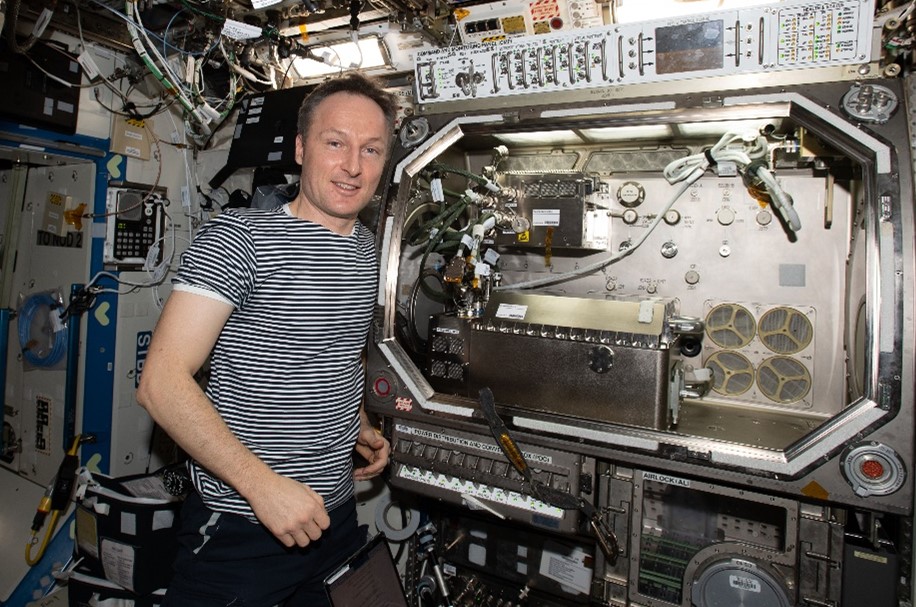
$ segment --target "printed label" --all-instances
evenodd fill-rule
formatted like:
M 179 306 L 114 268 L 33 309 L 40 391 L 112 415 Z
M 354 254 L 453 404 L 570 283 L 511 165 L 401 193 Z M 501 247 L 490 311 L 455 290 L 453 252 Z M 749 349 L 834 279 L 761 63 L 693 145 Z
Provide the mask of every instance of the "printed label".
M 591 591 L 592 570 L 589 564 L 593 560 L 591 556 L 584 552 L 581 548 L 577 547 L 571 552 L 563 546 L 552 542 L 547 542 L 542 553 L 539 570 L 542 575 L 559 583 L 573 588 L 586 595 Z
M 760 583 L 757 579 L 736 575 L 729 575 L 729 583 L 731 587 L 748 592 L 761 593 L 761 587 Z
M 137 333 L 136 344 L 135 373 L 135 387 L 139 386 L 140 379 L 141 375 L 149 349 L 152 335 L 152 331 L 143 331 Z
M 464 449 L 470 449 L 489 453 L 502 455 L 502 451 L 494 443 L 487 443 L 419 428 L 398 424 L 395 429 L 398 433 L 414 436 Z M 530 462 L 544 464 L 553 464 L 552 456 L 548 455 L 523 451 L 524 457 Z
M 532 226 L 539 226 L 558 227 L 560 224 L 560 209 L 534 209 L 532 212 Z
M 501 303 L 498 308 L 495 314 L 495 318 L 500 318 L 516 320 L 524 320 L 528 306 L 519 304 L 515 304 Z
M 671 485 L 675 485 L 683 487 L 690 487 L 691 483 L 689 480 L 676 477 L 648 472 L 644 472 L 643 475 L 644 480 L 648 480 Z
M 101 558 L 106 578 L 130 590 L 134 590 L 135 552 L 134 547 L 105 538 L 101 539 Z
M 52 402 L 50 398 L 43 396 L 36 396 L 36 403 L 35 442 L 35 450 L 46 455 L 50 455 L 50 437 L 51 431 L 50 427 L 51 419 Z

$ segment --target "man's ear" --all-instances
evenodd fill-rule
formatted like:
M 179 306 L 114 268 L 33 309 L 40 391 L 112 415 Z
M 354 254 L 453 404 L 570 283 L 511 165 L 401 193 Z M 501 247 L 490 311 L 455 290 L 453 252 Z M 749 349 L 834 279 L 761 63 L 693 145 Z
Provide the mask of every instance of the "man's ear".
M 297 134 L 296 138 L 295 149 L 295 162 L 301 166 L 303 158 L 303 143 L 301 135 Z

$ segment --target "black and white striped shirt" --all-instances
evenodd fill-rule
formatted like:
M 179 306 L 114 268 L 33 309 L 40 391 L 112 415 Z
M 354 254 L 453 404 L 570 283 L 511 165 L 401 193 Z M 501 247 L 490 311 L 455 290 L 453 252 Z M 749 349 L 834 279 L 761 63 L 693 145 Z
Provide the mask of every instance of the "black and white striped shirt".
M 207 394 L 233 433 L 276 472 L 307 484 L 322 496 L 329 511 L 352 496 L 353 488 L 351 456 L 359 428 L 358 410 L 364 386 L 361 353 L 367 341 L 377 289 L 377 264 L 373 234 L 358 221 L 351 236 L 341 236 L 320 225 L 293 217 L 287 205 L 270 211 L 254 209 L 224 212 L 204 226 L 182 257 L 174 288 L 226 301 L 234 308 L 213 350 Z M 249 505 L 236 491 L 195 462 L 190 465 L 192 479 L 204 502 L 214 510 L 254 517 Z

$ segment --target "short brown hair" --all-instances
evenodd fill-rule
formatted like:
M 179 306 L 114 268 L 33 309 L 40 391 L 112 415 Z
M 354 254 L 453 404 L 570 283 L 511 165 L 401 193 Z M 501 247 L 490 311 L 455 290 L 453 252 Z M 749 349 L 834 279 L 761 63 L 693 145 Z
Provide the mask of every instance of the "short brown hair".
M 297 129 L 300 136 L 305 139 L 310 128 L 316 108 L 323 101 L 332 95 L 338 93 L 344 93 L 366 97 L 377 104 L 382 111 L 388 125 L 389 132 L 393 134 L 397 113 L 397 108 L 395 97 L 383 89 L 377 80 L 356 72 L 350 72 L 343 76 L 325 81 L 313 89 L 304 99 L 298 112 Z

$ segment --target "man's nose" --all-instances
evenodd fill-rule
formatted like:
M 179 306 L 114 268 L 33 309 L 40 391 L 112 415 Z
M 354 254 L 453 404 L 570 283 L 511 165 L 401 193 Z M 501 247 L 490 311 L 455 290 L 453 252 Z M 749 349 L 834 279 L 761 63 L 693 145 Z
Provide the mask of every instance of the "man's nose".
M 350 176 L 358 176 L 361 172 L 361 156 L 359 148 L 349 148 L 347 151 L 343 160 L 342 167 Z

